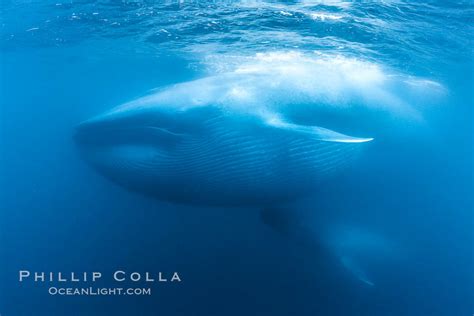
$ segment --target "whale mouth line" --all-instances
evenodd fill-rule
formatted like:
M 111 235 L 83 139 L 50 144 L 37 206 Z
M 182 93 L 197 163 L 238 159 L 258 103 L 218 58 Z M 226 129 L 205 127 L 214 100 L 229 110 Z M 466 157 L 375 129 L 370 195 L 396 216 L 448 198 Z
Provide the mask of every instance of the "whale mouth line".
M 163 135 L 167 135 L 169 138 L 182 136 L 181 134 L 175 133 L 165 128 L 150 125 L 136 126 L 103 126 L 99 123 L 90 124 L 84 123 L 77 127 L 74 137 L 76 142 L 81 145 L 86 147 L 105 146 L 116 146 L 124 144 L 146 144 L 157 145 L 163 137 Z
M 78 145 L 90 147 L 99 146 L 111 146 L 125 144 L 159 144 L 160 140 L 160 135 L 165 135 L 177 137 L 178 135 L 173 132 L 177 129 L 175 119 L 171 116 L 164 112 L 152 111 L 154 112 L 140 111 L 130 111 L 126 113 L 117 113 L 111 112 L 100 115 L 82 122 L 76 127 L 74 138 Z

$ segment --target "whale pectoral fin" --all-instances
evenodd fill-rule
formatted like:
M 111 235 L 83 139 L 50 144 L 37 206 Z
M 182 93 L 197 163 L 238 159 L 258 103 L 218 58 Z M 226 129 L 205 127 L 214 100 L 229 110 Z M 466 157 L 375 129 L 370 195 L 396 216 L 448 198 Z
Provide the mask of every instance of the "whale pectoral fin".
M 308 128 L 311 130 L 309 132 L 315 136 L 319 140 L 331 142 L 350 143 L 361 143 L 368 142 L 373 140 L 373 138 L 363 138 L 350 136 L 339 133 L 322 127 L 313 126 Z
M 286 122 L 278 118 L 274 118 L 266 120 L 267 125 L 284 130 L 293 131 L 293 132 L 302 133 L 309 135 L 316 140 L 324 141 L 329 142 L 352 143 L 362 143 L 371 141 L 374 138 L 362 138 L 350 136 L 339 133 L 332 130 L 317 126 L 300 125 Z

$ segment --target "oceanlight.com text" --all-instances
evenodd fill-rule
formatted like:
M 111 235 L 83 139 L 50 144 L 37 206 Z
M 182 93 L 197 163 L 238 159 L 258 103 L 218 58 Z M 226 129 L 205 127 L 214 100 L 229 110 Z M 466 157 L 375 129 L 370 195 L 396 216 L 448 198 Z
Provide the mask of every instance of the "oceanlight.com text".
M 48 294 L 56 296 L 150 296 L 152 292 L 150 288 L 114 288 L 86 287 L 80 287 L 76 288 L 70 287 L 48 287 Z

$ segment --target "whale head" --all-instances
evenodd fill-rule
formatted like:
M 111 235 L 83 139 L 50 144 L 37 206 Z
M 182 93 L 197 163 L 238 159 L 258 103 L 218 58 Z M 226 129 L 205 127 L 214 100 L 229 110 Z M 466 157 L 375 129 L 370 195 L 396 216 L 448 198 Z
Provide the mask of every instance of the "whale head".
M 154 191 L 153 184 L 161 178 L 166 181 L 166 172 L 158 172 L 161 168 L 166 168 L 166 162 L 173 150 L 186 139 L 202 137 L 202 113 L 196 114 L 192 111 L 182 111 L 177 109 L 157 107 L 144 109 L 133 107 L 129 109 L 117 111 L 110 111 L 80 123 L 76 128 L 74 138 L 83 158 L 100 173 L 122 185 L 145 193 Z

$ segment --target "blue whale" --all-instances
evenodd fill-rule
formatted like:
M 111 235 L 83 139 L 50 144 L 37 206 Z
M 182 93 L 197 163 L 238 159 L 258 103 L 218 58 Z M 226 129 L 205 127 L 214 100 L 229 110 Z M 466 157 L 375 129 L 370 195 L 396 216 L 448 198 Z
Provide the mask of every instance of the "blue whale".
M 340 113 L 353 112 L 387 114 L 391 117 L 409 117 L 413 120 L 420 120 L 420 112 L 409 103 L 399 97 L 401 91 L 407 96 L 415 96 L 438 87 L 434 82 L 389 74 L 376 65 L 345 58 L 312 58 L 293 53 L 262 55 L 227 72 L 158 89 L 145 96 L 119 106 L 105 113 L 81 123 L 77 128 L 75 139 L 85 160 L 103 175 L 126 188 L 167 201 L 183 204 L 234 207 L 248 206 L 261 208 L 263 221 L 279 231 L 294 232 L 296 225 L 289 227 L 291 212 L 281 212 L 281 206 L 312 194 L 323 181 L 352 163 L 372 139 L 369 135 L 357 136 L 347 135 L 331 127 L 331 120 L 325 121 L 321 118 L 336 117 Z M 359 279 L 369 285 L 373 284 L 358 265 L 346 255 L 340 253 L 340 261 Z M 360 120 L 344 119 L 348 123 Z
M 284 112 L 271 107 L 240 105 L 246 100 L 236 100 L 232 90 L 261 85 L 259 76 L 231 75 L 212 77 L 176 85 L 135 100 L 109 112 L 81 123 L 77 128 L 76 138 L 86 160 L 100 172 L 116 182 L 133 190 L 152 195 L 160 199 L 178 203 L 229 206 L 264 206 L 290 201 L 311 193 L 317 185 L 329 175 L 340 170 L 356 158 L 360 150 L 371 138 L 350 136 L 319 126 L 297 124 L 287 119 Z M 269 87 L 259 87 L 268 93 Z

